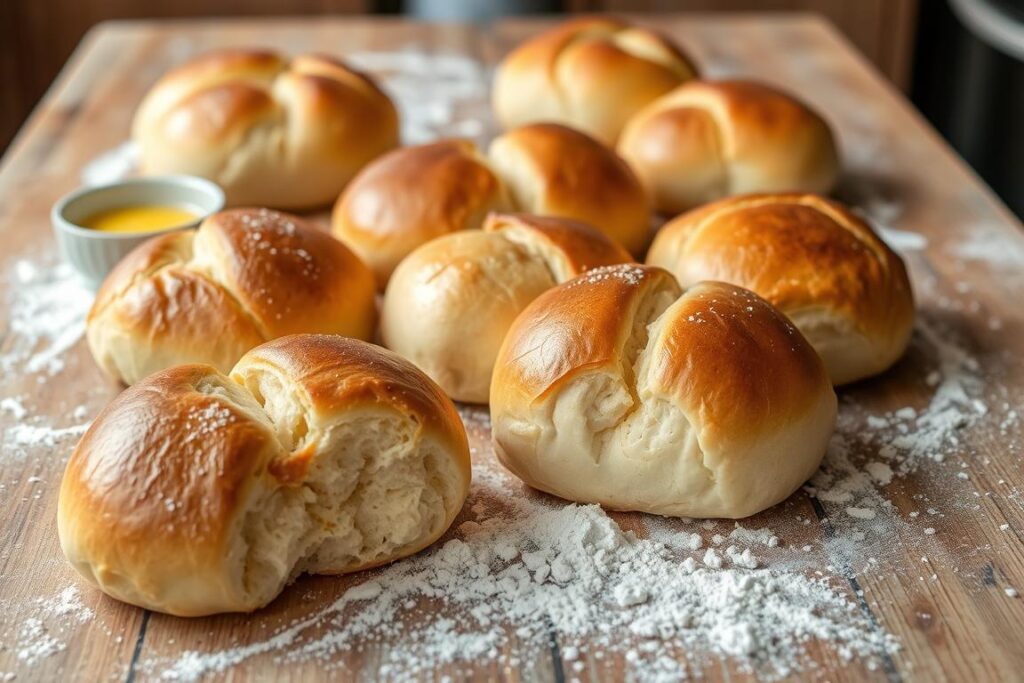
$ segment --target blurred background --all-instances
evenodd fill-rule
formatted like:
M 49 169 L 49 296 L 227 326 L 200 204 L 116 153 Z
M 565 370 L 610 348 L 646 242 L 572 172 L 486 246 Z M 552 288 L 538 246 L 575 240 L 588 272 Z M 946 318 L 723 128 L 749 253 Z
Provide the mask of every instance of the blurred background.
M 83 36 L 94 24 L 111 19 L 341 14 L 352 13 L 403 15 L 424 20 L 485 22 L 508 14 L 543 13 L 734 11 L 812 11 L 827 17 L 895 86 L 906 94 L 934 125 L 1021 218 L 1024 213 L 1024 0 L 176 0 L 172 4 L 138 0 L 0 0 L 0 150 L 4 150 Z

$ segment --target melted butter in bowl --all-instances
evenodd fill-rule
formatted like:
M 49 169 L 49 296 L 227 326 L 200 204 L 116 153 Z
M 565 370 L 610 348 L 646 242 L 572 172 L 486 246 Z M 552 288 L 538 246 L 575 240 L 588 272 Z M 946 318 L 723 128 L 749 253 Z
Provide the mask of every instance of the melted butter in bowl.
M 193 224 L 203 213 L 198 209 L 167 205 L 139 205 L 107 209 L 88 216 L 80 222 L 81 227 L 105 232 L 122 233 L 151 233 Z
M 164 232 L 194 228 L 206 217 L 224 208 L 224 194 L 217 185 L 202 177 L 179 176 L 155 176 L 129 179 L 107 185 L 82 188 L 60 199 L 51 210 L 51 221 L 60 250 L 64 258 L 73 265 L 92 288 L 98 288 L 109 272 L 124 256 L 144 242 Z

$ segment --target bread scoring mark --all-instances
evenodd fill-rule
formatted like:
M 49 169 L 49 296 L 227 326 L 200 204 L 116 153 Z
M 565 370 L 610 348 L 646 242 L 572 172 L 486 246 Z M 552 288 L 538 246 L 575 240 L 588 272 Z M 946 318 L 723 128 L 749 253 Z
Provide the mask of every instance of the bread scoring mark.
M 689 59 L 669 41 L 655 32 L 611 18 L 597 18 L 573 22 L 557 31 L 564 36 L 555 51 L 555 55 L 548 65 L 548 74 L 560 106 L 574 116 L 579 116 L 572 105 L 572 100 L 568 93 L 573 85 L 573 80 L 564 63 L 573 50 L 589 43 L 601 48 L 610 49 L 667 70 L 682 80 L 695 77 L 696 71 Z M 638 50 L 636 38 L 646 41 L 650 49 Z M 556 34 L 555 39 L 562 37 Z

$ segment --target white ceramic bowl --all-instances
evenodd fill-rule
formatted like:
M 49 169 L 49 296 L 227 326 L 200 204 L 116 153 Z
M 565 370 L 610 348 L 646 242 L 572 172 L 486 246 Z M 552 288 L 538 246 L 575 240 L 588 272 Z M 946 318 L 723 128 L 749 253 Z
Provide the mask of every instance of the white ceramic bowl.
M 82 277 L 93 289 L 97 289 L 110 271 L 124 256 L 141 243 L 163 232 L 194 228 L 206 217 L 224 208 L 225 199 L 223 191 L 214 182 L 194 176 L 173 175 L 130 179 L 107 185 L 79 189 L 60 199 L 51 209 L 51 221 L 62 257 L 75 267 Z M 194 221 L 162 231 L 133 233 L 105 232 L 82 227 L 80 223 L 102 211 L 140 205 L 174 205 L 194 211 L 198 215 Z

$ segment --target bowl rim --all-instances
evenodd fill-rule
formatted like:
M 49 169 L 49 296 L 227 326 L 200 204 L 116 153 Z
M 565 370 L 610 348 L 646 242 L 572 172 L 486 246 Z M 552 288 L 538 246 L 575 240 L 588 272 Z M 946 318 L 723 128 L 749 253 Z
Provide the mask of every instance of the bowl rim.
M 54 227 L 69 234 L 90 239 L 110 240 L 136 239 L 142 236 L 154 236 L 164 233 L 193 227 L 207 217 L 224 209 L 226 202 L 226 197 L 222 188 L 210 179 L 184 173 L 130 178 L 107 183 L 80 187 L 64 195 L 51 207 L 50 218 Z M 199 215 L 192 221 L 156 230 L 148 230 L 133 232 L 106 232 L 81 226 L 66 218 L 65 212 L 69 206 L 87 196 L 119 187 L 144 186 L 148 185 L 176 187 L 207 194 L 213 199 L 214 208 Z

